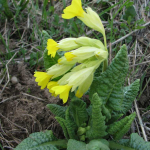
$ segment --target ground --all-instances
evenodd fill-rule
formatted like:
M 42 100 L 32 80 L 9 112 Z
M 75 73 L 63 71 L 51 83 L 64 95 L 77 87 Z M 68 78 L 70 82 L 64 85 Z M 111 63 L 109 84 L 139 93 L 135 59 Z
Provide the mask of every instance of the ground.
M 54 134 L 58 137 L 63 137 L 62 131 L 59 125 L 56 121 L 53 114 L 50 112 L 46 106 L 47 104 L 51 103 L 62 104 L 61 100 L 57 97 L 56 98 L 51 96 L 51 95 L 47 89 L 41 90 L 40 88 L 35 81 L 35 79 L 29 69 L 27 69 L 27 64 L 26 66 L 23 62 L 19 64 L 14 64 L 9 66 L 10 80 L 10 81 L 2 95 L 2 99 L 0 106 L 0 112 L 1 124 L 0 128 L 1 132 L 1 135 L 4 141 L 3 141 L 2 145 L 8 144 L 8 150 L 10 147 L 14 147 L 21 142 L 24 138 L 28 137 L 30 133 L 42 131 L 47 130 L 53 130 Z
M 61 14 L 64 5 L 68 5 L 70 1 L 65 4 L 60 1 L 51 1 L 54 7 L 50 7 L 50 1 L 47 6 L 41 1 L 30 3 L 27 6 L 20 14 L 20 16 L 15 12 L 16 6 L 10 0 L 10 10 L 14 13 L 14 18 L 9 19 L 3 16 L 0 22 L 1 31 L 0 32 L 0 81 L 0 142 L 5 150 L 12 150 L 17 145 L 31 133 L 47 130 L 52 130 L 55 136 L 59 138 L 64 138 L 61 127 L 55 119 L 54 116 L 46 106 L 47 104 L 52 103 L 62 105 L 62 101 L 57 96 L 56 98 L 52 96 L 47 89 L 41 90 L 37 84 L 33 75 L 35 70 L 44 71 L 43 58 L 42 56 L 43 52 L 43 40 L 41 35 L 42 30 L 46 30 L 52 38 L 59 40 L 65 37 L 76 37 L 86 35 L 93 38 L 101 38 L 101 35 L 81 25 L 80 28 L 80 22 L 76 21 L 62 24 Z M 113 59 L 121 45 L 125 43 L 128 47 L 128 56 L 130 64 L 130 70 L 127 79 L 128 84 L 132 83 L 134 80 L 139 79 L 141 80 L 139 93 L 137 97 L 137 109 L 135 103 L 134 103 L 131 111 L 139 111 L 144 126 L 145 134 L 142 132 L 140 118 L 136 117 L 132 127 L 132 132 L 136 131 L 140 136 L 146 138 L 150 142 L 150 43 L 150 28 L 147 24 L 144 29 L 139 29 L 129 37 L 125 38 L 119 42 L 114 44 L 112 43 L 114 42 L 135 30 L 133 23 L 129 28 L 122 31 L 121 21 L 127 24 L 127 22 L 122 20 L 121 14 L 125 13 L 125 8 L 123 8 L 114 20 L 113 25 L 114 26 L 112 35 L 113 41 L 111 41 L 111 36 L 110 32 L 111 28 L 110 22 L 104 20 L 109 48 L 110 53 L 109 58 L 109 63 Z M 137 11 L 137 17 L 144 18 L 145 24 L 139 24 L 141 27 L 150 21 L 150 13 L 147 9 L 148 3 L 143 6 L 135 2 L 134 5 Z M 97 12 L 101 12 L 100 8 L 103 10 L 120 1 L 112 2 L 105 2 L 104 4 L 94 1 L 86 1 L 88 6 L 94 7 Z M 113 15 L 114 11 L 116 14 L 122 3 L 112 9 L 103 16 L 103 19 Z M 50 11 L 50 17 L 44 15 Z M 81 32 L 83 28 L 85 33 Z M 18 0 L 16 4 L 19 4 Z

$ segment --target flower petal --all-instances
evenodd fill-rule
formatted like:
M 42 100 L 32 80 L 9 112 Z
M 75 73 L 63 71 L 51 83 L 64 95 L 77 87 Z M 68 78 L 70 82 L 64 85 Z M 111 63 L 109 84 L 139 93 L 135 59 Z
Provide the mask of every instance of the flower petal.
M 47 85 L 49 81 L 52 76 L 47 74 L 46 72 L 38 72 L 38 71 L 34 73 L 34 77 L 36 77 L 35 81 L 38 82 L 38 85 L 41 86 L 41 89 L 44 89 Z
M 56 42 L 52 39 L 48 39 L 47 44 L 48 55 L 51 55 L 51 57 L 55 57 L 56 53 L 56 52 L 59 48 L 57 42 Z
M 76 16 L 80 17 L 84 17 L 84 9 L 83 11 L 81 0 L 72 0 L 72 1 L 71 5 L 67 7 L 63 10 L 64 14 L 62 14 L 62 18 L 66 19 L 70 19 Z

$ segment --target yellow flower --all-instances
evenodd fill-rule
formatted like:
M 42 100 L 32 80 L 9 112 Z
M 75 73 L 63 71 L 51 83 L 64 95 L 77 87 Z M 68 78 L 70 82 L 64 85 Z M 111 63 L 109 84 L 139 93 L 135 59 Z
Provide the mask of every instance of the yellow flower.
M 93 11 L 90 7 L 86 8 L 86 12 L 83 10 L 81 0 L 72 0 L 72 1 L 71 5 L 65 8 L 64 10 L 64 14 L 62 14 L 62 18 L 66 19 L 70 19 L 74 17 L 77 17 L 87 25 L 88 27 L 92 28 L 97 31 L 101 32 L 103 35 L 104 37 L 105 35 L 105 31 L 102 23 L 101 20 L 96 12 Z
M 89 88 L 92 83 L 95 70 L 98 68 L 102 61 L 96 59 L 92 61 L 90 61 L 88 60 L 81 64 L 73 68 L 70 72 L 66 74 L 57 82 L 52 81 L 48 83 L 47 87 L 51 93 L 55 96 L 59 95 L 60 98 L 63 99 L 63 103 L 66 103 L 69 95 L 69 91 L 71 90 L 71 92 L 75 91 L 77 88 L 76 95 L 79 98 L 81 98 L 83 95 Z
M 100 55 L 102 51 L 103 54 L 103 51 L 106 51 L 95 47 L 84 46 L 82 47 L 81 47 L 75 50 L 68 52 L 67 52 L 64 54 L 67 61 L 75 61 L 80 63 L 82 61 L 90 58 L 94 56 L 95 56 L 95 54 L 99 53 Z
M 67 38 L 62 40 L 58 43 L 56 42 L 52 39 L 48 39 L 47 44 L 48 55 L 51 55 L 51 57 L 55 57 L 56 53 L 58 50 L 61 51 L 67 51 L 75 49 L 81 46 L 79 45 L 75 42 L 76 38 Z
M 51 55 L 51 57 L 55 57 L 56 53 L 56 52 L 59 48 L 57 42 L 56 42 L 52 39 L 48 39 L 47 44 L 48 55 Z
M 58 82 L 54 81 L 50 81 L 47 85 L 47 89 L 48 88 L 50 93 L 52 93 L 52 92 L 51 88 L 55 86 L 58 86 Z
M 72 65 L 70 64 L 74 65 L 76 65 L 74 64 L 78 61 L 77 60 L 73 60 L 73 56 L 72 56 L 71 60 L 72 59 L 71 61 L 68 61 L 64 55 L 63 57 L 62 57 L 58 59 L 58 64 L 60 65 L 64 65 L 62 64 L 67 65 Z M 67 55 L 66 52 L 65 55 Z M 68 59 L 69 59 L 69 58 L 68 57 Z
M 54 65 L 48 69 L 47 70 L 47 74 L 51 75 L 52 77 L 52 79 L 62 75 L 64 74 L 72 68 L 74 64 L 65 64 L 59 65 L 61 64 L 56 64 Z
M 58 86 L 58 83 L 55 81 L 50 81 L 47 86 L 47 88 L 48 88 L 50 93 L 52 93 L 52 96 L 56 97 L 57 96 L 54 91 L 51 90 L 51 88 L 55 87 L 53 86 Z
M 91 85 L 93 80 L 94 72 L 90 72 L 92 73 L 79 85 L 78 90 L 77 90 L 75 95 L 77 96 L 75 97 L 81 98 L 85 92 L 89 89 Z
M 77 39 L 75 38 L 64 38 L 66 39 L 62 39 L 58 44 L 58 46 L 60 50 L 58 51 L 67 51 L 75 49 L 81 46 L 77 44 L 75 40 Z
M 83 23 L 87 25 L 89 27 L 93 29 L 102 33 L 104 37 L 105 35 L 105 30 L 102 23 L 100 18 L 99 18 L 98 14 L 89 7 L 87 9 L 86 7 L 86 12 L 88 12 L 84 14 L 84 17 L 78 17 L 82 22 L 83 20 Z
M 105 48 L 103 44 L 100 40 L 88 38 L 89 37 L 80 37 L 75 40 L 75 41 L 78 45 L 83 46 L 89 46 L 98 48 L 102 49 L 106 49 Z
M 88 82 L 91 82 L 91 78 L 88 77 L 92 75 L 90 74 L 93 74 L 95 70 L 95 66 L 92 67 L 86 68 L 85 68 L 75 72 L 74 70 L 73 74 L 66 80 L 68 81 L 68 85 L 71 85 L 72 86 L 72 90 L 70 91 L 75 91 L 76 88 L 83 84 L 83 83 L 88 84 Z M 88 88 L 90 87 L 88 86 L 87 86 Z M 59 80 L 58 83 L 59 85 Z
M 72 52 L 68 52 L 64 54 L 67 60 L 68 61 L 72 61 L 74 57 L 75 57 L 77 56 L 71 53 Z
M 84 13 L 85 13 L 82 7 L 82 5 L 81 0 L 72 0 L 72 1 L 71 5 L 65 8 L 63 12 L 65 13 L 63 15 L 62 13 L 62 18 L 66 19 L 70 19 L 76 16 L 80 17 L 84 17 Z
M 49 81 L 52 76 L 47 74 L 46 72 L 38 72 L 38 71 L 34 73 L 34 77 L 36 77 L 35 81 L 38 82 L 38 85 L 41 86 L 41 89 L 44 89 L 47 85 Z
M 70 86 L 66 84 L 67 85 L 61 85 L 52 87 L 51 90 L 54 94 L 55 92 L 55 95 L 61 95 L 59 96 L 63 101 L 63 103 L 66 103 L 68 99 L 69 93 L 70 90 L 72 86 Z

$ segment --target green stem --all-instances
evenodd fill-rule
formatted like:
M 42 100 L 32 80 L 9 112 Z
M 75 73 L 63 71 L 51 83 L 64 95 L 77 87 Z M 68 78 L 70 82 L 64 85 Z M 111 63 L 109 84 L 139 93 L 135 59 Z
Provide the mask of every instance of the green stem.
M 103 71 L 102 69 L 103 72 L 107 69 L 108 65 L 108 59 L 106 59 L 105 61 L 104 59 L 103 66 Z
M 117 149 L 132 150 L 136 150 L 135 149 L 121 145 L 117 143 L 110 141 L 109 142 L 109 148 L 110 148 L 114 149 L 112 148 Z
M 4 8 L 4 12 L 5 16 L 9 19 L 13 18 L 13 14 L 10 9 L 8 5 L 8 4 L 7 0 L 3 1 L 5 0 L 2 1 L 2 5 Z
M 108 57 L 105 61 L 104 59 L 103 66 L 103 72 L 107 69 L 108 65 Z M 106 36 L 104 32 L 103 36 L 104 38 L 104 42 L 105 50 L 108 51 L 107 49 L 107 45 Z

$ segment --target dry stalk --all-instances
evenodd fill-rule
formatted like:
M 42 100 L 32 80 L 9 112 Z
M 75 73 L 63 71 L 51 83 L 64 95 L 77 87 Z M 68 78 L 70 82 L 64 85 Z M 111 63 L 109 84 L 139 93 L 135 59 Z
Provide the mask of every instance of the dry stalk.
M 4 116 L 0 113 L 0 116 L 5 119 L 10 123 L 19 128 L 25 131 L 26 131 L 27 134 L 29 134 L 27 129 L 20 126 L 10 120 Z
M 137 115 L 139 122 L 142 132 L 143 136 L 145 141 L 148 141 L 147 138 L 146 132 L 145 131 L 143 122 L 141 118 L 139 110 L 137 105 L 136 100 L 134 100 L 134 104 Z
M 124 36 L 112 43 L 112 46 L 125 39 L 134 33 L 142 29 L 137 29 L 133 31 Z M 144 27 L 148 26 L 150 23 L 150 21 L 145 24 L 142 26 Z
M 140 113 L 136 102 L 136 98 L 134 101 L 134 105 L 136 112 L 139 122 L 142 132 L 143 136 L 145 141 L 148 141 L 147 138 L 146 132 L 145 131 L 143 122 L 141 118 Z M 128 79 L 128 83 L 130 86 L 130 79 Z
M 0 102 L 0 104 L 5 102 L 9 100 L 13 100 L 12 99 L 20 97 L 20 95 L 16 95 L 18 96 L 13 96 L 5 99 Z
M 36 99 L 37 99 L 41 101 L 47 101 L 43 99 L 32 95 L 30 95 L 26 93 L 23 93 L 22 91 L 22 95 L 28 96 L 33 98 Z
M 13 59 L 18 52 L 16 52 L 8 62 L 6 65 L 7 79 L 7 81 L 2 90 L 0 94 L 0 98 L 2 95 L 2 94 L 10 80 L 9 70 L 8 69 L 8 65 Z

